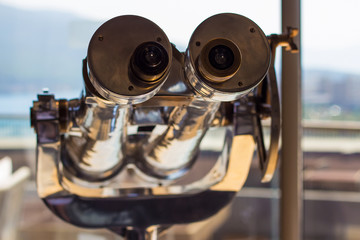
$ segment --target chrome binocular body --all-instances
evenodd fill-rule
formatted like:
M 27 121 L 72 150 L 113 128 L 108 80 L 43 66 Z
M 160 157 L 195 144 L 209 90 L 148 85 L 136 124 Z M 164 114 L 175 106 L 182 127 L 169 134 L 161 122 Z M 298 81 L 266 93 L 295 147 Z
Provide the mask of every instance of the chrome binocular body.
M 275 170 L 278 156 L 280 124 L 279 100 L 274 69 L 275 35 L 266 37 L 261 29 L 251 20 L 239 15 L 227 13 L 213 16 L 203 22 L 195 29 L 185 52 L 180 52 L 172 45 L 163 31 L 153 22 L 139 16 L 120 16 L 105 22 L 94 34 L 90 41 L 87 56 L 83 61 L 84 89 L 79 99 L 55 99 L 53 95 L 46 92 L 39 94 L 31 110 L 32 125 L 37 133 L 37 187 L 39 196 L 57 216 L 74 225 L 91 228 L 107 228 L 129 237 L 126 232 L 137 231 L 139 238 L 141 230 L 156 226 L 169 226 L 174 224 L 195 222 L 211 216 L 227 205 L 242 187 L 247 177 L 256 144 L 258 152 L 263 181 L 270 181 Z M 265 150 L 262 130 L 261 119 L 271 118 L 271 129 L 269 150 Z M 215 159 L 204 166 L 203 149 L 200 144 L 214 153 Z M 212 135 L 216 145 L 203 141 L 205 135 Z

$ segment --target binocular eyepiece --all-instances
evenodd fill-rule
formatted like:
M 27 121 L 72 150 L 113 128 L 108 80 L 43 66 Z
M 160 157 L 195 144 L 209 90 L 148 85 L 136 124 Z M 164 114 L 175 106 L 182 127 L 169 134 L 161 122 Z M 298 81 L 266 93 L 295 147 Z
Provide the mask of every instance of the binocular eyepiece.
M 107 100 L 122 104 L 136 104 L 146 101 L 157 93 L 168 76 L 172 59 L 172 47 L 165 33 L 154 23 L 144 18 L 137 16 L 128 15 L 116 17 L 104 23 L 94 34 L 89 44 L 87 60 L 89 69 L 90 81 L 98 93 Z
M 241 61 L 241 55 L 240 51 L 236 45 L 232 42 L 226 39 L 219 38 L 211 41 L 207 43 L 201 51 L 199 59 L 199 63 L 198 69 L 202 76 L 207 80 L 211 82 L 219 83 L 227 80 L 234 76 L 237 71 L 239 70 Z
M 131 66 L 134 73 L 140 79 L 144 81 L 148 81 L 150 82 L 158 80 L 162 76 L 166 70 L 168 66 L 169 61 L 169 57 L 167 52 L 163 46 L 156 42 L 146 42 L 137 47 L 135 51 L 131 62 Z
M 88 62 L 90 81 L 98 93 L 105 99 L 121 104 L 135 104 L 143 102 L 155 95 L 169 76 L 173 58 L 172 47 L 165 33 L 154 23 L 142 17 L 128 15 L 114 18 L 103 24 L 94 34 L 90 42 L 88 50 Z M 204 98 L 219 101 L 232 101 L 246 94 L 258 85 L 267 73 L 270 63 L 270 49 L 266 37 L 260 28 L 249 19 L 240 15 L 227 13 L 213 16 L 207 19 L 198 26 L 192 35 L 187 49 L 183 68 L 188 81 L 194 89 L 196 94 Z
M 251 20 L 243 16 L 229 13 L 225 13 L 212 16 L 204 21 L 196 28 L 191 37 L 187 51 L 185 65 L 185 71 L 190 84 L 205 98 L 220 101 L 231 101 L 239 98 L 248 93 L 258 85 L 266 75 L 270 65 L 270 48 L 266 37 L 262 30 Z
M 234 63 L 234 54 L 232 50 L 228 47 L 225 45 L 216 45 L 209 51 L 208 58 L 207 58 L 211 64 L 214 69 L 218 70 L 222 70 L 229 69 Z

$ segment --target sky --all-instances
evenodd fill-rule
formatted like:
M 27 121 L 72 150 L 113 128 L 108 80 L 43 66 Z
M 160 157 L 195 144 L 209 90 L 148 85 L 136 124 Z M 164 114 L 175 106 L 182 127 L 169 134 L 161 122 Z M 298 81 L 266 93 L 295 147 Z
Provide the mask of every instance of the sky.
M 256 22 L 266 34 L 280 33 L 280 15 L 281 9 L 280 0 L 235 0 L 229 1 L 225 0 L 191 1 L 187 0 L 183 1 L 163 0 L 159 1 L 137 0 L 128 1 L 110 0 L 95 1 L 77 0 L 0 0 L 0 3 L 25 9 L 40 10 L 52 10 L 69 12 L 88 19 L 104 21 L 119 15 L 132 14 L 143 16 L 151 20 L 160 26 L 168 36 L 170 40 L 176 44 L 182 44 L 187 43 L 194 29 L 205 19 L 217 13 L 226 12 L 234 12 L 245 16 Z M 307 68 L 326 68 L 360 74 L 360 62 L 359 58 L 360 52 L 360 13 L 360 1 L 356 0 L 302 0 L 301 46 L 303 66 Z
M 196 26 L 209 17 L 215 14 L 223 12 L 234 12 L 246 16 L 256 22 L 263 30 L 267 29 L 269 33 L 280 30 L 280 22 L 279 11 L 280 13 L 279 1 L 258 0 L 254 1 L 218 1 L 211 0 L 205 1 L 188 1 L 190 0 L 181 1 L 163 0 L 159 1 L 139 0 L 124 1 L 114 0 L 90 1 L 82 0 L 73 1 L 67 0 L 54 0 L 50 1 L 44 0 L 0 0 L 0 3 L 27 9 L 40 10 L 55 10 L 59 11 L 70 12 L 85 18 L 96 20 L 107 20 L 113 17 L 121 15 L 133 14 L 148 18 L 157 24 L 170 36 L 172 41 L 187 42 Z M 264 9 L 273 9 L 274 14 L 266 14 Z M 259 12 L 259 4 L 264 8 Z M 272 6 L 274 2 L 278 5 L 276 7 Z M 241 2 L 246 2 L 246 4 L 241 4 Z

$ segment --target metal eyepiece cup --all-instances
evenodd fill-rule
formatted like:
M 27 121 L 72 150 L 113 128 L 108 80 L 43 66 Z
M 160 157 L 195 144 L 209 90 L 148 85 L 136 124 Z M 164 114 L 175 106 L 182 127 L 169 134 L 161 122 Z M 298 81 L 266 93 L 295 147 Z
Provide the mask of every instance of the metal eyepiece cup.
M 142 80 L 150 82 L 158 80 L 163 75 L 167 68 L 169 61 L 169 57 L 164 47 L 159 44 L 155 42 L 146 42 L 137 47 L 132 58 L 132 64 L 131 66 L 134 74 Z
M 200 54 L 199 63 L 199 71 L 204 78 L 212 82 L 222 82 L 227 80 L 234 76 L 238 70 L 240 66 L 241 60 L 241 55 L 240 51 L 236 45 L 232 42 L 226 39 L 215 39 L 206 44 Z

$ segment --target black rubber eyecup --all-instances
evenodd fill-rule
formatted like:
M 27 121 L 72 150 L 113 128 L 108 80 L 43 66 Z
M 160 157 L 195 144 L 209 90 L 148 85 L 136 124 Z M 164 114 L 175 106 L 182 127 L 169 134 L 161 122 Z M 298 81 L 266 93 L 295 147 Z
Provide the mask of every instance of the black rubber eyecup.
M 155 42 L 147 42 L 140 45 L 135 49 L 132 60 L 132 67 L 135 74 L 136 75 L 143 80 L 148 81 L 152 81 L 156 80 L 163 75 L 168 66 L 169 62 L 169 57 L 167 52 L 163 46 Z
M 215 68 L 219 70 L 224 70 L 229 68 L 233 65 L 234 61 L 234 54 L 232 50 L 228 47 L 224 45 L 217 45 L 211 49 L 208 56 L 210 64 Z

